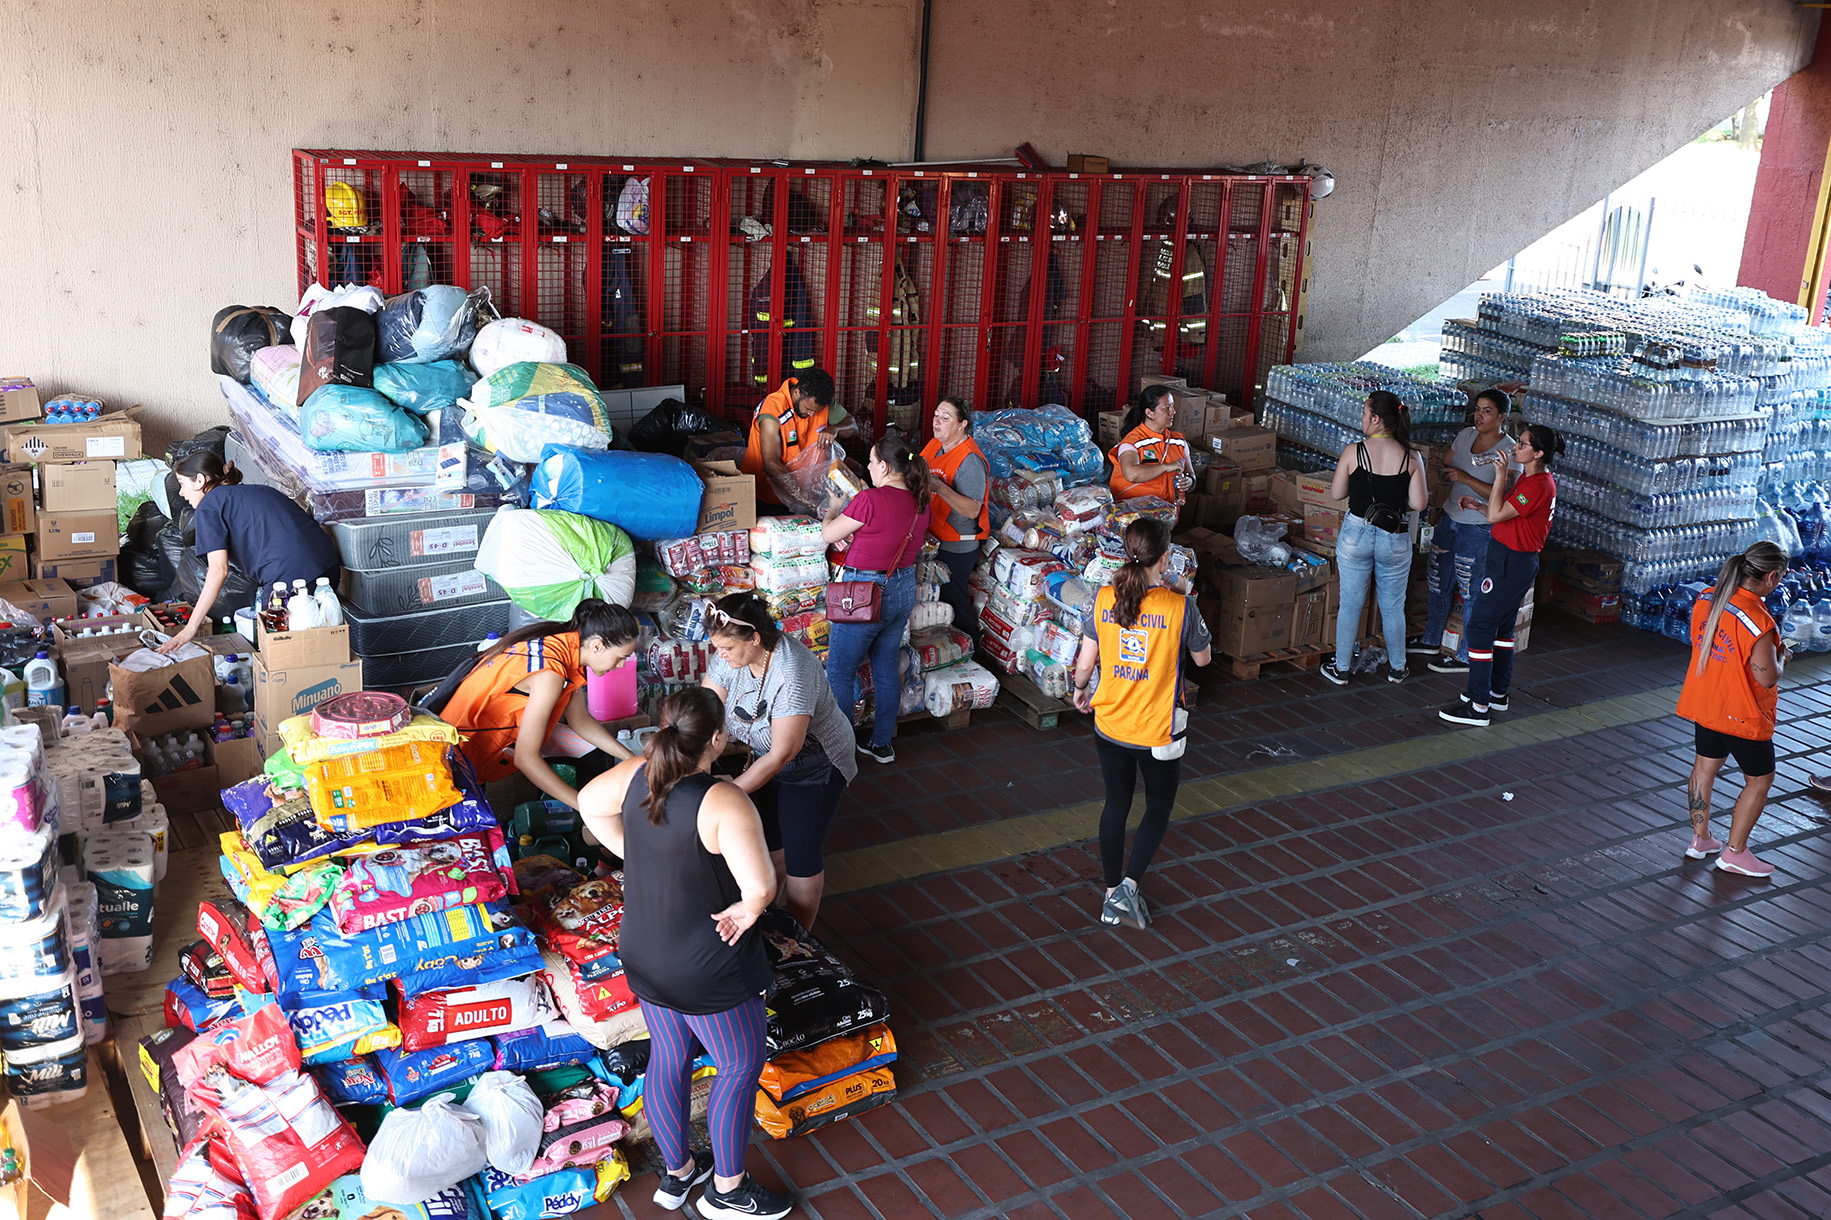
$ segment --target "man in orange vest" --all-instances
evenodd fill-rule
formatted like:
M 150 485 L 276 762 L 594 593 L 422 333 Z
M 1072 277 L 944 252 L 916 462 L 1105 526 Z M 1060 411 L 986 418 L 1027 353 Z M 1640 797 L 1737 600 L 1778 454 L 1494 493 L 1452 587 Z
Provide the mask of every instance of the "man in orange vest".
M 759 502 L 758 511 L 762 515 L 780 514 L 783 505 L 797 503 L 788 469 L 790 463 L 824 439 L 857 436 L 856 422 L 834 400 L 834 383 L 831 374 L 816 366 L 788 380 L 761 401 L 755 411 L 741 468 L 744 472 L 767 482 L 775 503 Z

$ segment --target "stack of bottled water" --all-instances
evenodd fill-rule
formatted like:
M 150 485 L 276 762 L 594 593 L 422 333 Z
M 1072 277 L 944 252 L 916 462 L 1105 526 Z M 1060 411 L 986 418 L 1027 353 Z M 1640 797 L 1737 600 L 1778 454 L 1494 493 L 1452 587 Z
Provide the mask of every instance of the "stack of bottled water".
M 1413 439 L 1422 444 L 1446 444 L 1463 425 L 1467 407 L 1466 396 L 1453 383 L 1429 382 L 1394 368 L 1368 362 L 1276 366 L 1268 371 L 1263 399 L 1259 405 L 1261 426 L 1274 430 L 1280 438 L 1325 454 L 1331 464 L 1346 445 L 1361 439 L 1362 410 L 1368 395 L 1377 390 L 1392 391 L 1408 408 Z

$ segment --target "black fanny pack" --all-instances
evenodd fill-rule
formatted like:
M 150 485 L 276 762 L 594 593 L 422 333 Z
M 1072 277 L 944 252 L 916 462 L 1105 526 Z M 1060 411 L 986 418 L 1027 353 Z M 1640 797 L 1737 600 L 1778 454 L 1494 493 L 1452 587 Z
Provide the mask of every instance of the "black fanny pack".
M 1387 504 L 1377 502 L 1370 505 L 1363 515 L 1363 519 L 1370 525 L 1385 532 L 1396 534 L 1409 532 L 1405 515 Z

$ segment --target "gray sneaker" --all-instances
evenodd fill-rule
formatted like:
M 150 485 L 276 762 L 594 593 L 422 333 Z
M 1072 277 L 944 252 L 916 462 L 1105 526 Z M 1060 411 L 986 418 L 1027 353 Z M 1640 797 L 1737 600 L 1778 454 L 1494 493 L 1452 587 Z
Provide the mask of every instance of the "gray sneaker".
M 1135 882 L 1126 877 L 1104 900 L 1101 917 L 1103 923 L 1116 926 L 1122 925 L 1134 927 L 1141 930 L 1148 925 L 1148 917 L 1144 910 L 1144 904 Z

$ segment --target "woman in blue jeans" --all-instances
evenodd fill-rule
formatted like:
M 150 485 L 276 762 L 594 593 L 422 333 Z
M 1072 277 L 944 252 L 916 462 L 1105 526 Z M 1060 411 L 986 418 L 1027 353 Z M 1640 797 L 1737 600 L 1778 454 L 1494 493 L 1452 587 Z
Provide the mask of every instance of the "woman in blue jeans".
M 1335 659 L 1321 666 L 1321 675 L 1334 685 L 1345 685 L 1354 660 L 1355 632 L 1370 583 L 1375 588 L 1389 664 L 1388 681 L 1402 682 L 1410 675 L 1405 665 L 1405 600 L 1411 553 L 1408 512 L 1422 510 L 1427 503 L 1422 462 L 1409 446 L 1409 418 L 1404 404 L 1389 391 L 1374 391 L 1364 404 L 1362 426 L 1365 439 L 1343 451 L 1332 480 L 1331 495 L 1349 502 L 1337 547 L 1340 593 Z
M 1443 466 L 1443 476 L 1450 486 L 1442 518 L 1434 534 L 1429 558 L 1429 611 L 1423 634 L 1407 642 L 1407 652 L 1429 656 L 1428 668 L 1437 673 L 1468 673 L 1467 624 L 1472 623 L 1485 571 L 1491 529 L 1486 516 L 1486 502 L 1500 466 L 1478 459 L 1502 446 L 1511 447 L 1501 429 L 1511 405 L 1504 391 L 1494 388 L 1481 391 L 1474 402 L 1472 425 L 1458 433 Z M 1450 610 L 1457 596 L 1461 596 L 1463 629 L 1454 656 L 1440 651 Z M 1497 475 L 1504 478 L 1521 472 L 1517 463 L 1511 463 L 1511 470 Z
M 831 507 L 821 530 L 827 544 L 850 541 L 839 581 L 868 580 L 883 586 L 880 611 L 874 623 L 831 623 L 826 669 L 829 683 L 848 711 L 857 706 L 857 671 L 868 657 L 871 665 L 875 709 L 870 742 L 858 744 L 859 751 L 883 764 L 895 761 L 893 746 L 901 692 L 899 650 L 915 601 L 915 565 L 929 521 L 928 464 L 899 437 L 886 435 L 871 448 L 868 467 L 872 485 L 843 506 Z

